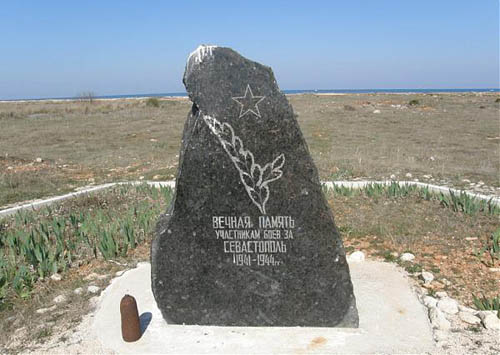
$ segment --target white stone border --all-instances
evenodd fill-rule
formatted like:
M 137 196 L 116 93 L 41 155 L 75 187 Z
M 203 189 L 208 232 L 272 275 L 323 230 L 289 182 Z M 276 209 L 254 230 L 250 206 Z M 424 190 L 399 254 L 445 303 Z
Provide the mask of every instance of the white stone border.
M 322 181 L 322 185 L 328 189 L 333 189 L 334 185 L 356 189 L 364 188 L 368 185 L 389 185 L 396 182 L 399 186 L 412 185 L 420 187 L 427 187 L 432 193 L 442 193 L 447 195 L 451 192 L 458 194 L 464 192 L 471 197 L 487 201 L 491 200 L 493 204 L 500 206 L 500 197 L 493 195 L 488 195 L 478 194 L 467 191 L 420 182 L 408 181 L 398 181 L 387 180 L 383 181 Z M 91 187 L 85 187 L 76 192 L 41 200 L 34 201 L 29 203 L 2 210 L 0 210 L 0 217 L 4 217 L 15 213 L 20 210 L 27 209 L 35 210 L 46 205 L 59 201 L 98 191 L 119 185 L 139 185 L 145 183 L 151 186 L 160 187 L 168 186 L 175 189 L 175 180 L 167 181 L 137 181 L 110 183 Z

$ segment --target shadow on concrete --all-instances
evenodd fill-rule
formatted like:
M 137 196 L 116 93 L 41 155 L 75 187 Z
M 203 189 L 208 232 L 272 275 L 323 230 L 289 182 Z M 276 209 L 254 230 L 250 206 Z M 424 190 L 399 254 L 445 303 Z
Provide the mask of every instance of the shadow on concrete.
M 141 314 L 139 318 L 141 331 L 141 335 L 144 334 L 147 328 L 151 322 L 152 318 L 152 313 L 150 312 L 145 312 Z

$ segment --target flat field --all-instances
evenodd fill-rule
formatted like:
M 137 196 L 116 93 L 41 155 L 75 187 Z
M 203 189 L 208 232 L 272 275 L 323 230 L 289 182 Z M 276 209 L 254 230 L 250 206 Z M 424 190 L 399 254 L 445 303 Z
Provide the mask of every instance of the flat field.
M 392 175 L 401 180 L 417 179 L 437 184 L 467 188 L 491 194 L 500 194 L 500 135 L 499 106 L 500 96 L 496 93 L 444 93 L 440 94 L 370 94 L 322 95 L 304 94 L 287 96 L 295 111 L 321 178 L 327 180 L 342 180 L 358 178 L 387 179 Z M 185 97 L 159 100 L 135 99 L 80 101 L 46 101 L 0 102 L 0 208 L 23 201 L 56 195 L 73 190 L 78 187 L 112 181 L 147 179 L 163 180 L 175 178 L 183 125 L 191 104 Z

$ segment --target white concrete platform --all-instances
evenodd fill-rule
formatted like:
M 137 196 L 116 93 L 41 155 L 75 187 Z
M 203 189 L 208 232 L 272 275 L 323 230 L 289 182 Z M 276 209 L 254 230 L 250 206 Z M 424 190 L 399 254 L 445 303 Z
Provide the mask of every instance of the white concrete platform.
M 425 309 L 411 289 L 407 276 L 392 264 L 372 261 L 350 263 L 351 273 L 361 326 L 357 329 L 288 327 L 226 327 L 169 325 L 164 321 L 154 299 L 151 289 L 149 263 L 142 263 L 136 268 L 113 280 L 111 284 L 101 295 L 99 304 L 95 315 L 91 333 L 102 343 L 103 347 L 120 354 L 293 354 L 418 354 L 435 351 L 430 324 Z M 141 339 L 133 344 L 122 341 L 119 308 L 120 300 L 126 293 L 136 297 L 141 317 L 148 325 Z

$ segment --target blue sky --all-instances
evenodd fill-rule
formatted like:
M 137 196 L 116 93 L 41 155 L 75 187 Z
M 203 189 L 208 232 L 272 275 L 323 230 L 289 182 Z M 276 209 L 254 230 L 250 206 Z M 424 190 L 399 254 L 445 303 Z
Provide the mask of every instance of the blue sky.
M 98 95 L 175 92 L 184 91 L 182 80 L 186 56 L 201 43 L 229 46 L 247 57 L 272 67 L 282 89 L 435 88 L 490 88 L 499 86 L 499 0 L 437 0 L 405 1 L 401 0 L 301 1 L 125 1 L 2 1 L 0 16 L 0 99 L 73 96 L 83 91 L 91 91 Z

